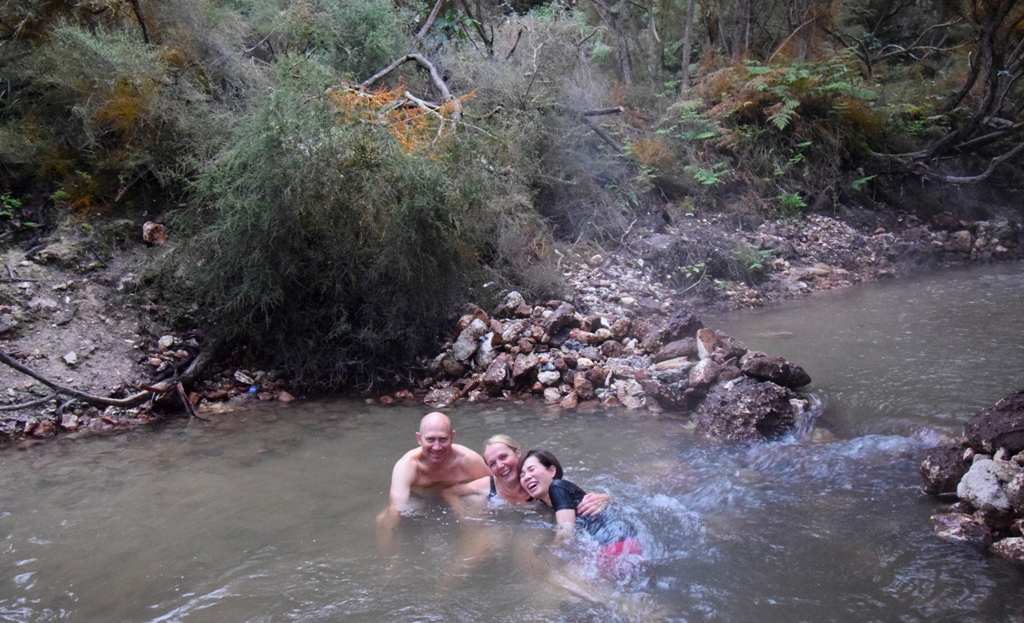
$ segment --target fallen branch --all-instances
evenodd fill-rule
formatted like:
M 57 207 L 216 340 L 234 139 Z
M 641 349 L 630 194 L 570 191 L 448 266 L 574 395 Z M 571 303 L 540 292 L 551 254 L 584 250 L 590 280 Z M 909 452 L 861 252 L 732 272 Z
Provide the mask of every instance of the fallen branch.
M 56 394 L 69 396 L 95 406 L 133 407 L 142 404 L 156 394 L 165 392 L 176 383 L 192 383 L 212 357 L 212 349 L 201 351 L 185 371 L 179 377 L 166 380 L 130 396 L 120 399 L 96 396 L 80 390 L 57 383 L 38 372 L 18 362 L 5 352 L 0 351 L 0 361 L 13 369 L 33 378 L 54 390 Z
M 584 117 L 581 121 L 618 153 L 623 153 L 624 149 L 606 132 L 601 128 L 589 120 L 588 118 Z
M 451 103 L 452 109 L 451 122 L 453 126 L 461 119 L 462 113 L 461 102 L 453 96 L 434 65 L 421 54 L 408 54 L 391 63 L 390 65 L 359 85 L 359 89 L 367 89 L 406 62 L 414 61 L 423 68 L 427 70 L 435 87 L 441 92 L 443 103 Z
M 583 117 L 588 117 L 601 116 L 615 114 L 620 114 L 624 112 L 623 107 L 619 106 L 615 107 L 589 110 L 581 113 Z
M 41 382 L 60 394 L 71 396 L 89 404 L 107 406 L 132 407 L 142 403 L 150 396 L 150 392 L 146 391 L 121 399 L 115 399 L 97 396 L 58 383 L 16 361 L 4 352 L 0 351 L 0 362 Z

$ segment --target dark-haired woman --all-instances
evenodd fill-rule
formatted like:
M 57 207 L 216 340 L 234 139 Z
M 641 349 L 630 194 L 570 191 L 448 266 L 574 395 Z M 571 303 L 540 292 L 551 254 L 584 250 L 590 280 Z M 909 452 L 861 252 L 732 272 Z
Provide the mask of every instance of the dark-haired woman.
M 643 550 L 634 527 L 623 520 L 613 517 L 608 511 L 586 518 L 577 512 L 577 507 L 587 492 L 570 481 L 563 479 L 563 470 L 556 457 L 549 452 L 541 450 L 530 450 L 521 460 L 519 466 L 520 482 L 532 497 L 554 509 L 558 528 L 558 541 L 564 540 L 572 537 L 578 527 L 593 537 L 601 547 L 598 556 L 599 565 L 605 570 L 623 554 L 642 555 Z

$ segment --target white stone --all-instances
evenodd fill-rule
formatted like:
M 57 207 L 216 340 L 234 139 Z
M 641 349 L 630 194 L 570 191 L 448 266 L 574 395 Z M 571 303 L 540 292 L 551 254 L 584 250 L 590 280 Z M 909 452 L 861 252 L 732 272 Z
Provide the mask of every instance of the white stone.
M 1010 510 L 1010 505 L 1008 499 L 999 482 L 994 466 L 994 462 L 990 459 L 982 459 L 975 461 L 968 472 L 962 479 L 957 488 L 957 494 L 960 499 L 968 502 L 979 509 L 993 508 L 1003 510 Z

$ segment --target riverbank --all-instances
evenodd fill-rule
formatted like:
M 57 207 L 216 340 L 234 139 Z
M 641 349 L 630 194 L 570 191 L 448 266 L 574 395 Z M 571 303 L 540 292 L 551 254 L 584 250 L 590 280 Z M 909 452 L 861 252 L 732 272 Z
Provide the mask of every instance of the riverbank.
M 9 249 L 3 259 L 7 275 L 0 283 L 0 346 L 12 359 L 40 376 L 35 378 L 4 365 L 0 370 L 0 385 L 5 388 L 0 416 L 0 439 L 30 443 L 55 436 L 105 433 L 143 424 L 187 403 L 200 418 L 206 412 L 229 409 L 236 400 L 289 400 L 300 391 L 274 371 L 246 370 L 229 361 L 208 365 L 187 394 L 175 386 L 159 387 L 158 400 L 123 406 L 51 397 L 62 388 L 115 401 L 125 400 L 188 369 L 202 350 L 202 334 L 197 331 L 173 333 L 166 326 L 163 306 L 144 287 L 146 265 L 175 244 L 143 233 L 140 224 L 121 221 L 101 229 L 66 227 L 31 249 Z M 615 249 L 579 248 L 562 252 L 559 264 L 567 291 L 563 299 L 529 304 L 525 317 L 548 318 L 565 302 L 582 317 L 591 318 L 590 335 L 623 318 L 632 326 L 623 335 L 592 344 L 606 359 L 624 356 L 683 309 L 697 316 L 716 310 L 758 307 L 783 299 L 875 280 L 896 278 L 935 267 L 1021 258 L 1019 227 L 1007 220 L 965 221 L 943 212 L 925 223 L 909 214 L 874 222 L 861 218 L 859 227 L 824 214 L 764 222 L 751 231 L 730 227 L 722 218 L 687 216 L 670 223 L 655 217 L 653 224 L 636 223 Z M 482 391 L 487 366 L 439 369 L 436 357 L 414 369 L 398 389 L 364 396 L 384 404 L 400 401 L 451 403 L 430 398 L 445 388 L 453 399 L 500 400 L 504 392 Z M 552 386 L 559 392 L 557 403 L 574 406 L 570 393 L 578 390 L 560 377 L 557 383 L 529 387 L 525 392 L 554 401 Z M 638 400 L 637 382 L 614 394 L 616 403 L 652 408 L 661 401 Z M 100 241 L 116 236 L 120 245 L 101 248 Z M 438 352 L 440 357 L 454 346 L 458 333 L 452 334 L 452 343 Z

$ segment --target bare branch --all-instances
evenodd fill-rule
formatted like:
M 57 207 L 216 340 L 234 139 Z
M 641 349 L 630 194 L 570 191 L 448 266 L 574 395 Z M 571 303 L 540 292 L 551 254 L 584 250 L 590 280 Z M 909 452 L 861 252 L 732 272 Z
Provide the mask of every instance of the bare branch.
M 445 0 L 437 0 L 428 17 L 424 24 L 414 37 L 412 43 L 413 48 L 417 47 L 425 36 L 429 31 L 438 16 L 439 10 L 444 1 Z
M 940 176 L 929 173 L 925 175 L 932 179 L 953 184 L 974 184 L 984 181 L 989 178 L 999 165 L 1013 157 L 1022 150 L 1024 150 L 1024 142 L 1021 142 L 1008 152 L 998 157 L 991 160 L 987 169 L 981 174 L 974 176 Z

